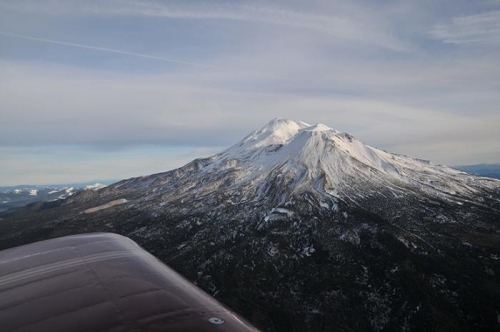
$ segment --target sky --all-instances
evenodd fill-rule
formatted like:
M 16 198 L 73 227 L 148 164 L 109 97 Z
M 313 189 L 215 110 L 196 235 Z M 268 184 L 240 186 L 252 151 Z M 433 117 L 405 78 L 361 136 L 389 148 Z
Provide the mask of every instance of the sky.
M 337 130 L 351 134 L 366 144 L 393 152 L 430 160 L 436 164 L 459 165 L 500 162 L 500 0 L 367 0 L 363 1 L 341 0 L 206 1 L 114 0 L 87 1 L 83 0 L 0 0 L 0 185 L 51 184 L 135 177 L 174 169 L 196 158 L 209 156 L 225 149 L 276 117 L 324 124 Z

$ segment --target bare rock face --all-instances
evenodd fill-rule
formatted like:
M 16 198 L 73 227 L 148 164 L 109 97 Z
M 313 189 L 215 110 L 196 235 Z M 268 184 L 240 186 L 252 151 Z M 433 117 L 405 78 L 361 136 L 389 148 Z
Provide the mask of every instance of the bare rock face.
M 0 247 L 5 248 L 47 238 L 84 232 L 103 231 L 119 233 L 130 237 L 195 283 L 266 331 L 494 331 L 499 328 L 500 300 L 500 181 L 478 177 L 444 166 L 387 152 L 365 145 L 349 134 L 341 133 L 321 124 L 314 125 L 276 118 L 263 128 L 252 133 L 234 146 L 210 158 L 198 159 L 178 169 L 169 172 L 125 180 L 92 193 L 76 194 L 56 206 L 39 211 L 24 209 L 0 214 Z

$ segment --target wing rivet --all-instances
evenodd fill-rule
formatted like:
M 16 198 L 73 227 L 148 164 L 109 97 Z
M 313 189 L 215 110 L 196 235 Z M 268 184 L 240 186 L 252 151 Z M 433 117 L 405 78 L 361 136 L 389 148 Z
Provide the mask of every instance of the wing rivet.
M 212 317 L 208 319 L 209 322 L 213 324 L 220 325 L 226 322 L 221 318 L 217 317 Z

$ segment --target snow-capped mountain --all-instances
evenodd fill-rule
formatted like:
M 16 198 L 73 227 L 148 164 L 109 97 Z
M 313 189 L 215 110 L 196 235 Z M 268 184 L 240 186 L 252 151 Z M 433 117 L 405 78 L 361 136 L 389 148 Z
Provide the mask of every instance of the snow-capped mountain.
M 177 170 L 122 181 L 97 191 L 85 191 L 57 204 L 32 206 L 28 209 L 1 214 L 0 233 L 0 245 L 7 247 L 48 237 L 92 231 L 110 231 L 129 236 L 191 280 L 266 331 L 486 331 L 498 329 L 500 306 L 500 181 L 471 175 L 448 167 L 383 151 L 364 144 L 348 134 L 336 131 L 322 124 L 310 125 L 304 122 L 276 119 L 261 129 L 253 132 L 237 144 L 214 156 L 195 160 Z
M 336 131 L 322 124 L 310 125 L 303 122 L 275 119 L 263 128 L 252 133 L 237 144 L 219 154 L 208 158 L 198 159 L 177 170 L 144 178 L 138 178 L 122 181 L 112 188 L 125 195 L 140 192 L 143 186 L 148 187 L 147 195 L 140 199 L 160 214 L 164 209 L 162 204 L 172 199 L 175 203 L 188 201 L 194 203 L 192 210 L 209 202 L 212 211 L 226 208 L 227 201 L 234 205 L 259 203 L 271 209 L 286 206 L 290 207 L 298 197 L 308 197 L 309 208 L 336 209 L 339 202 L 360 207 L 389 218 L 420 209 L 419 205 L 438 200 L 453 207 L 471 204 L 490 207 L 499 205 L 497 196 L 500 186 L 498 180 L 478 177 L 443 165 L 434 165 L 428 161 L 393 154 L 365 145 L 349 134 Z M 397 205 L 406 206 L 410 200 L 414 202 L 413 208 L 403 210 L 392 208 Z M 237 218 L 258 218 L 254 213 L 249 215 L 245 212 Z M 161 200 L 158 206 L 151 205 L 156 199 Z M 260 214 L 270 212 L 259 209 Z
M 391 197 L 423 192 L 432 196 L 438 196 L 460 204 L 462 200 L 468 200 L 484 188 L 490 190 L 498 188 L 498 181 L 479 178 L 446 166 L 434 165 L 426 161 L 393 154 L 368 146 L 346 133 L 341 133 L 322 124 L 310 125 L 305 123 L 276 118 L 263 128 L 251 134 L 238 144 L 220 154 L 201 162 L 207 164 L 198 172 L 202 178 L 205 172 L 232 170 L 241 170 L 236 182 L 239 186 L 264 185 L 270 177 L 276 178 L 290 189 L 275 203 L 282 204 L 296 192 L 311 190 L 329 196 L 357 202 L 363 201 L 364 197 L 383 195 Z

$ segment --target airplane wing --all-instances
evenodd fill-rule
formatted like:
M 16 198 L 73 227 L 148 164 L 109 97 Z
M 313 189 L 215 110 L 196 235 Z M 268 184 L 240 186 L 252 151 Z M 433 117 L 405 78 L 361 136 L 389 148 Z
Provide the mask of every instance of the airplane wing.
M 58 238 L 0 251 L 0 330 L 25 332 L 62 331 L 66 332 L 79 331 L 103 332 L 142 331 L 186 332 L 225 331 L 241 332 L 259 331 L 243 320 L 126 237 L 108 233 L 92 233 Z

